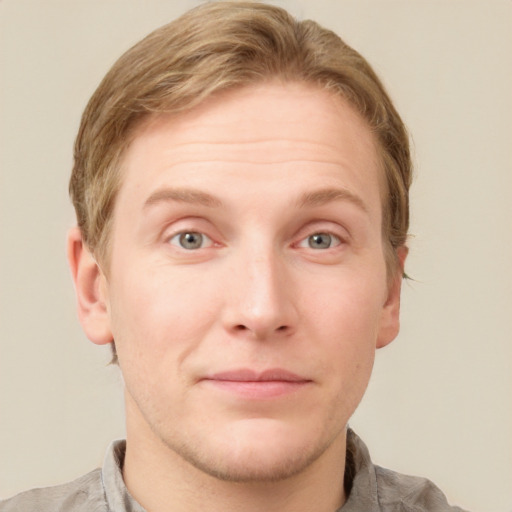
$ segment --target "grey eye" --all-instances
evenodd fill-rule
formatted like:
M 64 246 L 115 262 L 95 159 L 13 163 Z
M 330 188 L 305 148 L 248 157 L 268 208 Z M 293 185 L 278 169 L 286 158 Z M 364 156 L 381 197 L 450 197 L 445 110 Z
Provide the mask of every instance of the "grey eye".
M 174 235 L 170 240 L 171 245 L 176 245 L 184 249 L 189 250 L 193 250 L 201 248 L 206 244 L 212 243 L 211 242 L 210 238 L 203 234 L 198 232 L 184 232 Z
M 307 238 L 307 243 L 310 248 L 315 249 L 325 249 L 333 247 L 334 245 L 338 245 L 340 242 L 339 238 L 333 235 L 326 233 L 315 233 Z

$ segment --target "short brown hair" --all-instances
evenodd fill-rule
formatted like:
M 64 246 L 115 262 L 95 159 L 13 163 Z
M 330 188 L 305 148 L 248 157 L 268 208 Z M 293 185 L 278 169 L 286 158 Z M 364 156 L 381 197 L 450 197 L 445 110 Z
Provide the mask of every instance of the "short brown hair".
M 214 93 L 275 78 L 312 84 L 337 92 L 349 102 L 367 122 L 377 141 L 387 189 L 383 201 L 383 232 L 388 270 L 396 271 L 396 249 L 406 243 L 409 220 L 408 192 L 412 175 L 408 136 L 404 125 L 379 79 L 364 58 L 340 39 L 336 34 L 309 20 L 299 22 L 283 9 L 258 2 L 209 2 L 193 9 L 171 23 L 156 30 L 129 50 L 114 64 L 97 89 L 85 109 L 76 141 L 70 190 L 84 242 L 100 261 L 108 259 L 108 244 L 114 204 L 121 182 L 121 159 L 142 120 L 157 113 L 175 113 L 192 108 Z

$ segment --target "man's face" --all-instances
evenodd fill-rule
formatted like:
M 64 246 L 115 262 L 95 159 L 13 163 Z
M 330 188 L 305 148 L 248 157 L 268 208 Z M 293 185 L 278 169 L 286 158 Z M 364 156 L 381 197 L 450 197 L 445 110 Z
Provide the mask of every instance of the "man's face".
M 115 341 L 126 388 L 128 435 L 152 449 L 156 448 L 221 478 L 235 480 L 281 478 L 299 472 L 344 443 L 346 424 L 364 393 L 371 372 L 375 348 L 389 342 L 396 335 L 399 285 L 388 287 L 382 237 L 380 172 L 372 135 L 358 115 L 339 98 L 315 88 L 297 84 L 265 84 L 225 93 L 186 113 L 152 120 L 142 128 L 125 156 L 121 189 L 115 206 L 109 274 L 102 284 L 107 310 L 105 321 Z

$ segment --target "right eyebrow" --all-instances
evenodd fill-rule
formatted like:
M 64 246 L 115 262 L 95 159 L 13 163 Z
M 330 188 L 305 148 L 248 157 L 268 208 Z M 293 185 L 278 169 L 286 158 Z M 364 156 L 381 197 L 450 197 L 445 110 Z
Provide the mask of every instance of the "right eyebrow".
M 219 207 L 223 204 L 219 199 L 205 192 L 192 188 L 166 188 L 158 189 L 149 196 L 144 203 L 144 209 L 159 203 L 172 202 L 181 202 L 202 205 L 208 207 Z

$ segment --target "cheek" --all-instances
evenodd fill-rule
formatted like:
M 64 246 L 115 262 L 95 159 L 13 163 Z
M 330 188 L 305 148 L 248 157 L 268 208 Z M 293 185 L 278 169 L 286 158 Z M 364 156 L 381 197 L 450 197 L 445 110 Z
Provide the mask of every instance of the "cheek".
M 128 278 L 116 281 L 117 287 L 111 291 L 111 320 L 113 332 L 120 358 L 130 353 L 141 361 L 151 359 L 156 362 L 163 361 L 165 355 L 171 352 L 175 353 L 189 350 L 201 332 L 207 329 L 214 317 L 214 305 L 198 284 L 200 280 L 188 279 L 177 274 L 172 275 L 149 268 L 136 273 L 128 273 Z
M 321 352 L 324 368 L 324 375 L 330 375 L 337 386 L 343 380 L 343 388 L 353 388 L 357 394 L 360 388 L 365 387 L 372 369 L 383 304 L 385 300 L 385 279 L 365 279 L 361 273 L 358 279 L 341 278 L 332 281 L 319 296 L 319 300 L 311 295 L 303 301 L 307 306 L 307 322 L 308 339 L 317 339 L 318 349 L 311 346 L 311 350 Z
M 341 337 L 349 343 L 353 340 L 363 340 L 369 337 L 376 336 L 384 303 L 386 299 L 386 281 L 384 270 L 380 275 L 362 272 L 356 273 L 342 272 L 338 275 L 325 280 L 322 288 L 318 288 L 318 294 L 304 294 L 304 303 L 308 303 L 307 307 L 312 313 L 312 318 L 318 320 L 318 325 L 332 330 L 334 334 L 339 333 Z

